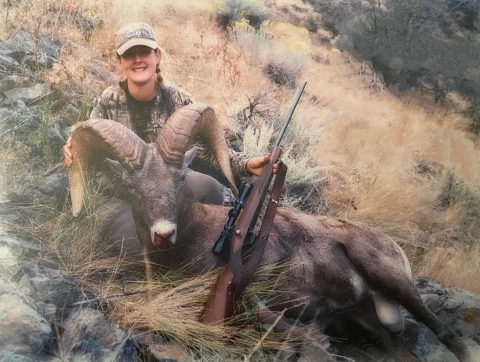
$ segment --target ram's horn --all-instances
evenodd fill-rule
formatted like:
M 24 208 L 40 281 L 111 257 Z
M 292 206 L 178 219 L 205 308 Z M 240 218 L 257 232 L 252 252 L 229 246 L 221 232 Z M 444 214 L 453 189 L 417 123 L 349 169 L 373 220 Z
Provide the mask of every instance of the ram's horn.
M 218 164 L 220 170 L 228 181 L 230 189 L 236 194 L 238 193 L 233 177 L 225 138 L 222 126 L 218 120 L 213 109 L 205 104 L 199 103 L 193 103 L 180 108 L 175 111 L 170 118 L 166 121 L 157 138 L 157 147 L 167 163 L 181 164 L 185 153 L 198 139 L 206 145 L 212 152 Z
M 80 213 L 85 191 L 85 177 L 91 164 L 94 159 L 103 159 L 107 157 L 118 161 L 127 172 L 131 173 L 136 169 L 142 168 L 147 150 L 146 144 L 132 131 L 118 122 L 104 119 L 91 119 L 87 121 L 79 123 L 71 137 L 72 149 L 74 160 L 68 174 L 70 185 L 70 189 L 72 204 L 72 212 L 75 217 Z

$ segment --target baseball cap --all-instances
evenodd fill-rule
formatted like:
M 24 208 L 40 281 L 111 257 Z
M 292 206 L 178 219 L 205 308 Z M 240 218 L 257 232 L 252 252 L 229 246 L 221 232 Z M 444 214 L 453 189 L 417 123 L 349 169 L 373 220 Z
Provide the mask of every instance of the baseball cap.
M 118 55 L 121 55 L 130 48 L 137 45 L 142 45 L 147 46 L 153 49 L 157 49 L 158 47 L 153 29 L 147 24 L 143 23 L 131 23 L 121 28 L 116 34 L 116 46 Z

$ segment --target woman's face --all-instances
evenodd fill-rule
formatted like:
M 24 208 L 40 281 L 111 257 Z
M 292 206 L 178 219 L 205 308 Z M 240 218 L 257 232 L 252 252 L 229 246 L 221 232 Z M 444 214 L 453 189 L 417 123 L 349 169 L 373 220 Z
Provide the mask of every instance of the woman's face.
M 119 59 L 120 66 L 124 72 L 129 83 L 133 83 L 138 86 L 145 85 L 156 80 L 156 67 L 160 60 L 160 54 L 150 47 L 139 45 L 140 46 L 135 46 L 127 50 Z

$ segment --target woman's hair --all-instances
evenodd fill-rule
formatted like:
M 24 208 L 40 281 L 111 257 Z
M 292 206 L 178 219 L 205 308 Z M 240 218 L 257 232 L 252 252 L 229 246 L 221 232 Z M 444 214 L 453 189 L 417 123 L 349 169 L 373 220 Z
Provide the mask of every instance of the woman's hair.
M 156 83 L 161 86 L 163 86 L 164 81 L 163 77 L 161 73 L 160 64 L 156 64 L 156 72 L 157 76 Z M 125 77 L 119 81 L 119 83 L 122 89 L 126 89 L 127 87 L 127 78 Z M 160 55 L 160 59 L 163 59 L 163 55 L 166 53 L 159 46 L 158 48 L 154 50 L 156 54 Z M 120 59 L 121 56 L 117 54 L 117 59 Z

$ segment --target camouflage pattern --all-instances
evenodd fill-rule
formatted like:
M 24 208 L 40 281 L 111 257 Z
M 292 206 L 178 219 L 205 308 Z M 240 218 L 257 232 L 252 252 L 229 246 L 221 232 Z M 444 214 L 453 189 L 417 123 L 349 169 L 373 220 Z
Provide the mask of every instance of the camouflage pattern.
M 154 100 L 147 102 L 138 101 L 128 94 L 127 88 L 121 84 L 109 87 L 98 97 L 95 105 L 91 113 L 90 118 L 99 118 L 115 120 L 132 130 L 147 143 L 155 142 L 158 132 L 174 111 L 183 106 L 193 102 L 193 97 L 186 91 L 172 83 L 164 83 L 159 88 L 156 96 Z M 246 172 L 245 167 L 249 157 L 243 153 L 237 152 L 230 148 L 228 149 L 234 178 L 252 176 Z M 217 168 L 210 152 L 203 145 L 197 144 L 198 148 L 197 157 L 201 158 L 204 162 Z

